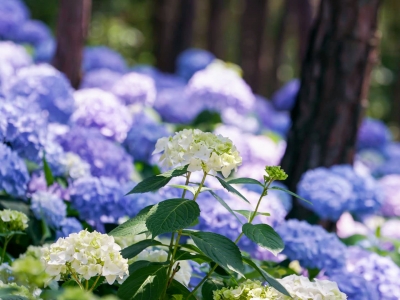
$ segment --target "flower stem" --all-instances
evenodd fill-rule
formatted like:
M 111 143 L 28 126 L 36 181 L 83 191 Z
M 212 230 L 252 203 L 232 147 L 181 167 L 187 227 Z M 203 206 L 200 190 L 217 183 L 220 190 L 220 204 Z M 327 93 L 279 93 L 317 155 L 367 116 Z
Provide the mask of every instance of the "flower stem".
M 70 271 L 71 275 L 82 290 L 85 290 L 82 284 L 76 275 L 72 270 L 69 265 L 68 267 L 67 265 L 68 270 Z
M 89 292 L 92 292 L 96 286 L 96 285 L 98 282 L 101 276 L 100 274 L 96 279 L 93 285 L 92 286 L 89 290 Z
M 13 236 L 14 235 L 9 236 L 8 234 L 5 238 L 5 240 L 2 252 L 1 259 L 1 265 L 4 262 L 6 251 L 8 244 L 11 240 Z

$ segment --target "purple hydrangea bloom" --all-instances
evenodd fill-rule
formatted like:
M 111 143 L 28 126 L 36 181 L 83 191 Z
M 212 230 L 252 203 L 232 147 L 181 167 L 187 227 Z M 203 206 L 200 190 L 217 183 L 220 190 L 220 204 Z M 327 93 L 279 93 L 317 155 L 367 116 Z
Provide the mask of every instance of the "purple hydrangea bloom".
M 400 161 L 400 143 L 398 142 L 389 142 L 384 149 L 384 153 L 385 157 L 389 160 L 396 160 Z
M 56 142 L 49 139 L 48 138 L 44 145 L 43 153 L 41 153 L 41 156 L 45 155 L 45 158 L 54 176 L 61 176 L 66 175 L 67 171 L 65 163 L 65 153 L 62 147 Z
M 121 104 L 114 95 L 105 91 L 98 89 L 84 89 L 75 92 L 74 95 L 77 107 L 70 119 L 71 123 L 78 126 L 89 128 L 96 128 L 106 137 L 122 143 L 125 138 L 132 124 L 132 118 L 127 107 Z
M 43 64 L 41 65 L 25 68 L 19 71 L 7 90 L 6 94 L 12 101 L 19 97 L 23 97 L 28 101 L 36 104 L 40 106 L 42 110 L 46 112 L 50 122 L 66 123 L 67 122 L 74 109 L 74 99 L 72 93 L 72 89 L 66 77 L 61 73 L 51 66 Z
M 114 85 L 110 91 L 115 95 L 126 105 L 137 104 L 141 104 L 151 106 L 153 105 L 156 97 L 156 88 L 154 80 L 149 76 L 133 72 L 131 72 L 122 76 Z
M 62 220 L 66 217 L 66 205 L 63 200 L 56 195 L 46 191 L 38 191 L 32 195 L 31 202 L 31 209 L 36 218 L 40 220 L 44 219 L 49 226 L 53 228 L 58 228 L 61 224 Z
M 66 218 L 61 221 L 59 230 L 56 231 L 56 239 L 66 237 L 73 233 L 77 233 L 83 230 L 82 224 L 75 218 L 69 217 L 71 218 Z
M 315 268 L 327 270 L 343 267 L 345 265 L 346 253 L 346 247 L 338 238 L 335 234 L 326 232 L 322 227 L 315 225 L 311 225 L 304 221 L 292 220 L 285 222 L 276 229 L 284 242 L 285 247 L 282 253 L 292 260 L 298 260 L 301 266 L 307 268 Z
M 388 257 L 382 257 L 375 253 L 369 252 L 358 247 L 350 247 L 347 252 L 347 257 L 346 270 L 352 274 L 361 276 L 372 285 L 377 285 L 377 289 L 379 294 L 378 300 L 395 300 L 400 299 L 400 286 L 397 279 L 400 278 L 400 268 Z
M 254 109 L 254 113 L 258 119 L 263 128 L 271 130 L 280 134 L 284 136 L 290 128 L 291 122 L 290 114 L 285 111 L 279 111 L 275 110 L 275 109 L 270 101 L 263 97 L 256 95 L 256 103 Z
M 358 151 L 356 157 L 356 162 L 360 162 L 370 170 L 370 172 L 373 172 L 383 164 L 385 163 L 386 159 L 383 153 L 380 151 L 373 149 L 365 149 Z
M 113 71 L 109 69 L 95 69 L 95 70 L 85 73 L 80 86 L 81 89 L 90 88 L 98 88 L 106 91 L 110 91 L 114 84 L 116 82 L 122 77 L 121 73 Z
M 44 23 L 40 21 L 36 20 L 28 20 L 23 23 L 18 25 L 18 29 L 15 32 L 14 36 L 12 40 L 19 43 L 25 43 L 30 44 L 34 46 L 37 46 L 49 40 L 52 40 L 52 35 L 50 30 L 48 26 Z
M 4 144 L 0 143 L 0 190 L 4 190 L 7 193 L 12 196 L 23 196 L 25 193 L 29 179 L 29 175 L 25 164 L 23 160 L 14 152 Z
M 379 150 L 383 148 L 390 142 L 391 138 L 391 134 L 387 126 L 381 121 L 374 119 L 370 118 L 366 118 L 362 123 L 360 128 L 359 128 L 357 144 L 359 149 L 363 149 L 368 148 L 377 149 Z
M 287 83 L 272 95 L 272 101 L 276 109 L 281 111 L 290 110 L 294 107 L 296 100 L 300 87 L 300 80 L 298 79 L 293 79 Z
M 379 182 L 381 189 L 383 193 L 383 205 L 381 211 L 384 216 L 391 217 L 400 216 L 400 175 L 388 175 L 380 179 Z
M 127 72 L 127 66 L 125 61 L 121 55 L 117 52 L 107 47 L 103 46 L 96 47 L 88 47 L 84 50 L 83 59 L 83 65 L 82 67 L 85 73 L 96 69 L 109 69 L 116 72 L 123 73 Z
M 252 111 L 255 104 L 255 98 L 250 88 L 240 76 L 233 70 L 222 67 L 215 66 L 213 67 L 209 66 L 207 69 L 196 72 L 190 80 L 187 86 L 188 103 L 191 105 L 201 103 L 204 107 L 204 109 L 213 110 L 220 112 L 227 107 L 233 107 L 238 113 L 245 114 Z
M 8 39 L 12 37 L 18 28 L 23 22 L 29 18 L 29 11 L 24 2 L 20 0 L 2 0 L 0 3 L 0 37 Z
M 35 46 L 34 53 L 34 59 L 35 63 L 51 63 L 55 54 L 56 50 L 56 43 L 54 39 L 52 38 L 53 39 L 46 40 Z
M 91 173 L 93 176 L 100 177 L 102 176 L 114 178 L 121 182 L 128 182 L 133 171 L 133 159 L 121 146 L 103 137 L 97 130 L 78 127 L 74 127 L 68 132 L 58 138 L 60 144 L 66 152 L 72 152 L 80 156 L 84 160 L 90 164 L 91 168 Z
M 172 74 L 166 73 L 161 72 L 152 66 L 146 65 L 137 65 L 131 69 L 133 72 L 146 75 L 154 79 L 157 91 L 160 91 L 165 89 L 176 88 L 182 88 L 186 86 L 186 81 L 181 77 Z
M 150 162 L 157 140 L 162 137 L 169 136 L 170 133 L 165 126 L 165 125 L 157 122 L 143 112 L 134 115 L 134 121 L 130 130 L 127 137 L 124 142 L 124 145 L 128 153 L 129 153 L 137 160 L 146 162 Z
M 216 57 L 208 51 L 200 49 L 191 48 L 186 50 L 179 54 L 177 58 L 176 65 L 176 69 L 177 69 L 176 73 L 187 81 L 198 71 L 205 69 L 211 62 L 215 60 Z
M 389 160 L 387 161 L 373 169 L 372 173 L 374 177 L 378 178 L 389 175 L 398 174 L 399 176 L 400 172 L 400 165 L 398 160 Z
M 60 198 L 65 200 L 69 200 L 69 192 L 68 188 L 64 187 L 62 187 L 59 183 L 55 182 L 51 186 L 47 186 L 47 184 L 43 170 L 39 172 L 34 172 L 32 175 L 30 180 L 28 184 L 28 187 L 26 195 L 28 197 L 32 197 L 33 194 L 40 191 L 47 192 Z

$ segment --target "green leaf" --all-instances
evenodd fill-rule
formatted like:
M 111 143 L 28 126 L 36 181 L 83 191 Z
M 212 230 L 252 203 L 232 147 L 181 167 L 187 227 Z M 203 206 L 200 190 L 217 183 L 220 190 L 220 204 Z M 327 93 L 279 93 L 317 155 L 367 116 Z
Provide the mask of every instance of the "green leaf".
M 232 184 L 254 184 L 259 185 L 263 187 L 265 186 L 260 182 L 257 180 L 250 178 L 234 178 L 236 179 L 232 179 L 228 181 L 227 182 L 227 183 Z
M 318 268 L 312 268 L 314 269 L 308 268 L 307 267 L 308 272 L 308 276 L 310 280 L 312 280 L 317 277 L 320 271 Z
M 281 293 L 287 296 L 291 297 L 291 296 L 287 290 L 286 291 L 285 287 L 269 274 L 261 268 L 254 262 L 249 258 L 243 257 L 243 261 L 253 268 L 268 282 L 270 286 L 274 288 Z
M 152 262 L 141 260 L 134 262 L 130 265 L 129 266 L 129 274 L 131 274 L 137 271 L 138 270 L 148 266 L 152 264 Z
M 267 249 L 275 255 L 282 251 L 284 247 L 284 243 L 278 233 L 270 226 L 266 224 L 258 224 L 254 225 L 249 223 L 245 223 L 242 227 L 243 232 L 248 238 L 256 243 L 260 246 Z
M 108 234 L 116 237 L 127 236 L 136 235 L 144 232 L 148 230 L 146 226 L 146 219 L 148 218 L 149 212 L 153 206 L 154 205 L 150 205 L 141 210 L 135 217 L 131 219 L 120 225 L 111 231 L 111 232 Z
M 167 273 L 167 266 L 163 264 L 156 263 L 152 263 L 145 267 L 138 269 L 129 276 L 120 287 L 117 294 L 119 298 L 123 300 L 128 299 L 134 300 L 138 299 L 142 300 L 149 299 L 158 299 L 161 295 L 165 286 L 166 286 L 168 280 Z
M 285 192 L 301 200 L 306 202 L 307 203 L 311 205 L 313 205 L 312 202 L 309 201 L 303 198 L 295 193 L 292 192 L 284 188 L 283 188 L 276 186 L 272 186 L 274 187 L 270 187 L 269 189 L 280 190 Z
M 177 250 L 175 257 L 176 261 L 188 260 L 192 260 L 197 262 L 200 264 L 204 262 L 211 262 L 211 261 L 207 256 L 200 254 L 193 254 L 187 251 L 181 250 Z
M 161 245 L 163 244 L 155 240 L 143 240 L 141 241 L 136 243 L 127 247 L 127 248 L 122 249 L 121 254 L 123 257 L 128 259 L 132 258 L 136 256 L 141 252 L 148 247 Z
M 177 185 L 173 184 L 171 185 L 167 185 L 169 186 L 177 188 L 186 190 L 190 192 L 194 195 L 196 192 L 197 188 L 192 186 L 182 185 Z
M 184 231 L 189 233 L 195 244 L 205 255 L 223 267 L 231 270 L 236 272 L 241 275 L 242 275 L 244 268 L 241 258 L 241 254 L 239 249 L 236 244 L 229 239 L 221 235 L 215 233 L 209 232 L 200 232 Z
M 254 211 L 244 210 L 233 210 L 236 212 L 244 216 L 249 220 L 250 218 L 254 213 Z M 256 216 L 261 215 L 266 216 L 270 216 L 270 213 L 262 212 L 258 212 L 257 211 Z
M 222 186 L 230 192 L 235 194 L 242 198 L 245 201 L 250 204 L 250 202 L 238 191 L 234 188 L 228 183 L 221 178 L 217 176 L 216 175 L 217 180 L 221 183 Z
M 42 159 L 43 163 L 43 169 L 46 181 L 48 187 L 52 185 L 55 182 L 54 177 L 50 168 L 45 157 L 46 157 L 46 153 L 45 152 Z
M 224 200 L 215 193 L 213 191 L 209 191 L 219 203 L 233 215 L 238 220 L 240 224 L 243 224 L 239 218 L 238 217 Z
M 213 291 L 215 291 L 223 288 L 224 286 L 223 282 L 218 280 L 213 279 L 209 279 L 204 282 L 204 283 L 201 290 L 202 294 L 203 300 L 213 300 Z
M 46 239 L 51 237 L 52 235 L 49 227 L 47 223 L 46 222 L 44 217 L 43 216 L 41 220 L 42 230 L 42 235 L 41 242 L 44 243 Z
M 183 175 L 187 173 L 187 166 L 185 166 L 154 176 L 145 179 L 136 185 L 131 191 L 127 193 L 127 195 L 135 193 L 144 193 L 154 191 L 159 189 L 167 185 L 172 178 L 175 177 Z
M 168 286 L 167 294 L 172 296 L 176 295 L 180 295 L 184 296 L 181 298 L 191 300 L 196 300 L 196 299 L 192 294 L 189 298 L 188 296 L 189 296 L 191 292 L 182 284 L 174 279 L 173 279 L 169 287 Z M 174 298 L 178 299 L 180 298 L 176 297 Z
M 165 233 L 172 232 L 176 230 L 183 229 L 191 225 L 200 215 L 200 210 L 199 206 L 196 202 L 192 200 L 182 199 L 170 199 L 161 202 L 151 208 L 148 219 L 146 221 L 146 225 L 148 229 L 154 237 L 160 234 Z

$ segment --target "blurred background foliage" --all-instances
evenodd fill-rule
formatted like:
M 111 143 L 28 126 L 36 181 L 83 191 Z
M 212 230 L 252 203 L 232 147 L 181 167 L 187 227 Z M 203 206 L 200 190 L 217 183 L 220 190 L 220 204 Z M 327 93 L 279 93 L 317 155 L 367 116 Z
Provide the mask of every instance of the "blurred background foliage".
M 131 66 L 138 64 L 148 64 L 153 65 L 155 61 L 154 51 L 153 13 L 157 0 L 93 0 L 91 25 L 87 45 L 106 45 L 120 52 Z M 400 9 L 400 0 L 385 0 L 382 5 L 379 18 L 380 57 L 372 73 L 368 109 L 368 115 L 374 118 L 382 119 L 388 124 L 396 141 L 400 138 L 400 42 L 400 20 L 398 16 Z M 299 48 L 299 33 L 294 16 L 296 12 L 288 7 L 291 1 L 273 1 L 268 1 L 264 38 L 263 53 L 260 62 L 262 73 L 262 88 L 259 92 L 265 96 L 270 97 L 276 88 L 281 86 L 289 80 L 299 76 L 300 69 Z M 225 46 L 225 56 L 220 58 L 226 61 L 239 63 L 240 16 L 243 10 L 243 0 L 226 0 L 227 4 L 222 38 Z M 193 35 L 191 43 L 193 47 L 207 49 L 207 26 L 210 1 L 197 0 L 196 5 Z M 57 18 L 58 1 L 50 0 L 25 0 L 31 11 L 32 18 L 41 20 L 48 24 L 54 32 Z M 275 48 L 280 38 L 283 38 L 282 49 L 278 52 L 280 63 L 274 75 L 273 65 L 277 54 Z M 315 16 L 318 0 L 310 0 L 313 8 L 313 15 Z M 275 87 L 270 84 L 272 76 L 276 76 L 277 83 Z M 285 16 L 284 22 L 281 20 Z

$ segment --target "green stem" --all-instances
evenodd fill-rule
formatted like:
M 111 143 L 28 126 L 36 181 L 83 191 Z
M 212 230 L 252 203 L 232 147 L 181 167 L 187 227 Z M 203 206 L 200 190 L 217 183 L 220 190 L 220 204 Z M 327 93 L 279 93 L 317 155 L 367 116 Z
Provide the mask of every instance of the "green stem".
M 100 274 L 96 279 L 92 287 L 90 288 L 89 292 L 92 292 L 96 286 L 96 285 L 98 282 L 101 276 Z
M 71 275 L 77 283 L 82 290 L 85 290 L 82 284 L 76 275 L 68 265 L 67 267 L 69 271 L 70 271 Z
M 5 240 L 2 252 L 1 261 L 1 265 L 4 262 L 6 251 L 8 244 L 11 240 L 13 236 L 14 235 L 9 236 L 8 234 L 5 238 Z

